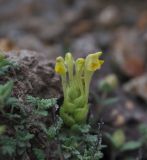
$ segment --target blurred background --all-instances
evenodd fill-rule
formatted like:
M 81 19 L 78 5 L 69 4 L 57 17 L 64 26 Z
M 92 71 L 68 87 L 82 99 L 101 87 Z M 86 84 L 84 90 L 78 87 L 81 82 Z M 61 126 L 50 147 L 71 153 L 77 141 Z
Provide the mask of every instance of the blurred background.
M 92 95 L 93 111 L 98 110 L 95 114 L 95 117 L 105 123 L 103 127 L 103 130 L 109 133 L 117 142 L 121 139 L 123 143 L 134 141 L 140 142 L 147 135 L 147 127 L 145 127 L 147 120 L 147 65 L 147 1 L 145 0 L 90 0 L 0 0 L 0 50 L 6 51 L 26 49 L 35 51 L 49 60 L 55 60 L 56 57 L 69 51 L 73 53 L 74 57 L 80 57 L 98 51 L 103 51 L 103 59 L 105 60 L 105 64 L 95 77 L 92 83 L 93 90 Z M 145 147 L 132 147 L 138 144 L 131 144 L 132 149 L 128 154 L 122 155 L 119 147 L 113 147 L 112 142 L 107 134 L 107 140 L 103 142 L 109 146 L 104 152 L 105 154 L 104 159 L 109 160 L 110 151 L 117 153 L 114 159 L 131 160 L 145 160 L 147 156 Z M 104 82 L 108 82 L 111 88 L 106 87 Z M 103 111 L 97 117 L 99 110 Z M 134 148 L 136 152 L 131 152 Z M 122 140 L 125 135 L 125 141 Z M 143 123 L 144 127 L 140 127 Z

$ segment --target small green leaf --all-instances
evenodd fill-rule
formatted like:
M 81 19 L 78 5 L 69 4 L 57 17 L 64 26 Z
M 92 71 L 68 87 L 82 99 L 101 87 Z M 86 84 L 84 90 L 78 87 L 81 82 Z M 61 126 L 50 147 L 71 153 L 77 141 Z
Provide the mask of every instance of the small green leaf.
M 0 135 L 4 133 L 6 129 L 6 126 L 2 125 L 0 127 Z
M 12 138 L 8 137 L 3 137 L 0 142 L 1 146 L 2 145 L 1 149 L 3 154 L 6 155 L 13 156 L 11 155 L 15 154 L 16 150 L 16 140 Z
M 84 140 L 87 142 L 94 143 L 98 141 L 97 136 L 98 135 L 91 135 L 87 134 L 89 135 L 84 136 Z
M 125 135 L 123 131 L 124 130 L 119 129 L 115 131 L 112 136 L 112 140 L 114 147 L 118 149 L 119 147 L 120 149 L 121 145 L 122 147 L 125 142 Z
M 36 107 L 40 110 L 48 109 L 55 105 L 56 103 L 56 98 L 46 99 L 40 99 L 39 97 L 27 96 L 27 102 L 32 104 L 34 106 L 38 106 Z
M 35 111 L 34 113 L 41 116 L 48 116 L 48 112 L 46 111 L 40 110 L 42 111 Z
M 45 160 L 45 154 L 43 150 L 37 148 L 33 148 L 33 151 L 36 157 L 36 160 Z
M 119 100 L 120 99 L 115 97 L 113 98 L 106 99 L 102 101 L 100 101 L 100 104 L 104 105 L 108 105 L 107 106 L 118 102 Z
M 49 139 L 52 139 L 56 136 L 57 132 L 55 127 L 53 126 L 51 126 L 48 130 L 47 134 Z
M 106 133 L 104 134 L 108 141 L 113 145 L 114 145 L 113 138 L 111 135 L 112 134 Z
M 90 130 L 90 125 L 80 125 L 76 124 L 72 126 L 71 130 L 74 131 L 82 133 L 88 133 Z
M 7 99 L 10 97 L 12 91 L 13 85 L 13 81 L 10 81 L 5 84 L 3 85 L 0 85 L 0 109 L 4 107 Z
M 126 151 L 135 150 L 141 147 L 142 143 L 139 141 L 131 141 L 126 143 L 122 146 L 121 151 Z

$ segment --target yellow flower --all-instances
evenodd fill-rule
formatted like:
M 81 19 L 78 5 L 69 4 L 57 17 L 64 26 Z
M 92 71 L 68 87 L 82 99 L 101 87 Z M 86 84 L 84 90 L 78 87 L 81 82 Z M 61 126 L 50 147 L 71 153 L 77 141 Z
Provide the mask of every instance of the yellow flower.
M 102 53 L 103 52 L 96 52 L 98 53 L 91 54 L 86 57 L 85 68 L 89 71 L 94 71 L 101 68 L 101 67 L 104 62 L 103 60 L 99 60 L 99 58 Z
M 60 74 L 61 75 L 65 74 L 67 70 L 66 69 L 64 62 L 64 59 L 61 57 L 57 57 L 56 62 L 55 69 L 56 73 Z

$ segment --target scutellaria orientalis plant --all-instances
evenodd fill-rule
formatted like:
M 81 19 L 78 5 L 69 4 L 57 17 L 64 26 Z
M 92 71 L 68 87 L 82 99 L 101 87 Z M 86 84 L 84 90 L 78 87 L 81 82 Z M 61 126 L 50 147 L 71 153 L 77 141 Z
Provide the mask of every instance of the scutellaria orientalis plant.
M 101 56 L 102 52 L 98 52 L 93 54 L 89 54 L 85 59 L 83 58 L 79 58 L 75 60 L 73 58 L 71 53 L 67 53 L 65 56 L 65 59 L 61 56 L 56 59 L 55 71 L 61 76 L 63 91 L 64 96 L 64 100 L 63 104 L 60 109 L 60 115 L 63 120 L 65 125 L 72 128 L 73 127 L 78 124 L 79 125 L 86 123 L 86 121 L 89 109 L 88 102 L 89 92 L 89 88 L 92 76 L 96 70 L 100 69 L 104 61 L 99 59 L 100 55 Z

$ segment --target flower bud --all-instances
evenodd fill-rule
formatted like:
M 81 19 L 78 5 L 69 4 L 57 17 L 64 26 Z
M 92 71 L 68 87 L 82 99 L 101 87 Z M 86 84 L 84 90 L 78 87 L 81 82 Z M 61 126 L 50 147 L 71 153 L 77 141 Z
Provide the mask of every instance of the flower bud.
M 64 62 L 64 59 L 61 57 L 57 57 L 56 62 L 55 69 L 56 73 L 60 74 L 61 75 L 65 74 L 67 70 L 66 69 Z
M 84 58 L 78 58 L 76 61 L 75 65 L 76 67 L 76 71 L 78 72 L 82 71 L 82 70 L 84 66 L 85 61 Z
M 110 92 L 117 88 L 118 84 L 118 79 L 116 75 L 115 74 L 111 74 L 109 75 L 105 78 L 105 79 L 101 81 L 99 85 L 99 89 L 106 92 Z
M 67 65 L 70 64 L 70 65 L 73 64 L 74 60 L 71 53 L 67 52 L 69 53 L 66 53 L 65 57 L 65 61 Z
M 112 138 L 114 144 L 116 148 L 118 148 L 122 147 L 122 146 L 125 142 L 125 140 L 126 138 L 124 133 L 123 130 L 119 129 L 117 130 L 113 133 Z

